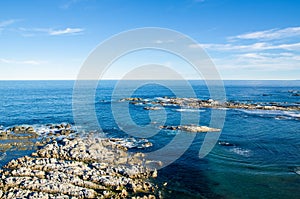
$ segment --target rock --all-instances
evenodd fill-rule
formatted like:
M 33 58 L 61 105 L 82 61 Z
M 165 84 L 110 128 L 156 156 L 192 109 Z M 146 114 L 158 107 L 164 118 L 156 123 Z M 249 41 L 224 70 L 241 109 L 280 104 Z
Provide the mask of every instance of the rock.
M 220 129 L 208 127 L 206 126 L 187 125 L 182 125 L 180 126 L 161 126 L 159 127 L 163 129 L 174 130 L 180 130 L 190 132 L 219 132 L 220 130 Z
M 123 197 L 127 197 L 128 195 L 128 191 L 127 193 L 126 189 L 123 189 L 121 193 L 122 198 Z
M 126 98 L 119 100 L 122 101 L 129 101 L 131 104 L 150 103 L 154 106 L 148 107 L 144 107 L 145 110 L 157 110 L 161 108 L 156 106 L 156 105 L 163 106 L 168 106 L 173 105 L 183 107 L 189 107 L 190 109 L 195 108 L 193 109 L 208 108 L 220 108 L 225 109 L 223 108 L 238 109 L 248 109 L 252 110 L 256 109 L 267 110 L 278 110 L 287 111 L 294 110 L 299 111 L 300 107 L 298 106 L 287 107 L 282 105 L 276 104 L 269 106 L 266 104 L 257 104 L 249 102 L 247 103 L 242 103 L 233 101 L 221 102 L 217 101 L 213 99 L 203 100 L 196 98 L 180 98 L 169 97 L 165 97 L 161 98 L 156 98 L 151 101 L 140 98 Z M 293 91 L 288 91 L 294 96 L 300 96 L 300 92 L 292 90 Z M 265 108 L 263 107 L 266 106 Z
M 113 198 L 143 197 L 150 198 L 156 197 L 152 193 L 156 193 L 157 187 L 147 179 L 157 176 L 157 171 L 145 167 L 145 155 L 141 153 L 137 153 L 129 154 L 124 151 L 117 148 L 118 143 L 105 138 L 101 139 L 97 138 L 93 139 L 89 138 L 78 138 L 72 139 L 64 138 L 59 142 L 53 141 L 35 152 L 30 156 L 26 156 L 10 161 L 5 167 L 5 171 L 0 170 L 0 176 L 4 179 L 3 184 L 0 178 L 0 187 L 2 198 L 30 198 L 34 197 L 39 198 L 102 198 L 106 197 Z M 129 159 L 133 161 L 128 164 Z
M 150 142 L 147 142 L 143 144 L 142 145 L 143 148 L 148 148 L 153 146 L 154 145 Z
M 234 144 L 227 142 L 223 141 L 219 141 L 218 144 L 222 146 L 236 146 Z
M 26 127 L 26 132 L 34 132 L 34 128 L 32 127 L 28 127 L 27 129 Z
M 157 170 L 155 169 L 152 174 L 152 177 L 155 178 L 159 175 L 157 175 Z
M 162 108 L 160 107 L 145 107 L 142 109 L 147 110 L 160 110 Z
M 12 128 L 12 131 L 16 133 L 19 133 L 17 132 L 21 131 L 21 127 L 20 126 L 16 126 Z

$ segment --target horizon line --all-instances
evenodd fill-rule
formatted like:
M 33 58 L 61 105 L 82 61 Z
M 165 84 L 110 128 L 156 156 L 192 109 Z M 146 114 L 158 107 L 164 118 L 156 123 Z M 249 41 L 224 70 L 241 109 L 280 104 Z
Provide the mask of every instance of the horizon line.
M 95 79 L 0 79 L 0 81 L 121 81 L 119 80 L 124 81 L 186 81 L 184 80 L 191 81 L 300 81 L 300 79 L 218 79 L 220 80 L 216 79 L 99 79 L 101 80 Z

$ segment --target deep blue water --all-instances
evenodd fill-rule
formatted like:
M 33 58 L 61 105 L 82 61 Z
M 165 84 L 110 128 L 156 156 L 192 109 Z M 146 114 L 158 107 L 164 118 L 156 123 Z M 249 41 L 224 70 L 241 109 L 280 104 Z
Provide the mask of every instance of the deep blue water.
M 157 111 L 147 111 L 143 109 L 144 105 L 137 106 L 129 105 L 129 114 L 134 123 L 143 126 L 152 125 L 158 132 L 147 139 L 155 145 L 146 149 L 136 149 L 147 153 L 153 151 L 164 148 L 179 133 L 182 137 L 182 143 L 172 147 L 170 151 L 170 157 L 186 145 L 185 139 L 195 135 L 187 151 L 178 159 L 170 165 L 160 170 L 158 179 L 159 183 L 168 182 L 168 184 L 164 189 L 164 195 L 168 198 L 299 198 L 300 180 L 300 112 L 292 111 L 272 111 L 226 110 L 226 117 L 224 125 L 219 141 L 229 142 L 233 146 L 224 146 L 216 144 L 211 152 L 201 160 L 198 155 L 205 133 L 193 134 L 164 130 L 158 130 L 157 125 L 162 121 L 169 125 L 180 125 L 181 114 L 185 114 L 191 118 L 195 116 L 201 119 L 199 125 L 208 125 L 210 121 L 211 109 L 203 109 L 197 112 L 189 112 L 179 107 L 169 106 Z M 74 124 L 73 111 L 72 107 L 73 81 L 0 81 L 0 125 L 3 129 L 16 125 L 31 125 L 40 126 L 65 122 Z M 111 107 L 120 105 L 119 99 L 137 85 L 135 81 L 122 82 L 123 87 L 121 91 L 113 95 L 114 87 L 117 81 L 101 81 L 95 92 L 95 97 L 92 101 L 88 100 L 84 92 L 77 98 L 81 103 L 75 112 L 82 118 L 81 128 L 87 131 L 92 130 L 103 131 L 106 136 L 115 137 L 127 137 L 126 128 L 132 128 L 128 122 L 128 117 L 118 117 L 118 124 L 114 118 L 117 113 L 113 112 Z M 293 96 L 292 91 L 300 93 L 300 81 L 225 81 L 226 99 L 235 101 L 267 104 L 271 102 L 276 102 L 282 105 L 300 106 L 300 96 Z M 185 88 L 180 82 L 173 81 L 172 84 L 176 91 L 153 83 L 142 86 L 135 90 L 131 95 L 151 100 L 157 97 L 170 96 L 183 96 L 190 97 Z M 204 83 L 200 81 L 190 81 L 197 96 L 202 99 L 210 99 L 208 90 Z M 1 160 L 0 165 L 4 164 L 11 159 L 30 152 L 8 151 L 6 156 Z M 94 107 L 101 130 L 95 123 L 92 118 L 93 113 L 91 107 Z M 125 130 L 120 129 L 120 124 Z M 122 116 L 122 112 L 117 114 Z

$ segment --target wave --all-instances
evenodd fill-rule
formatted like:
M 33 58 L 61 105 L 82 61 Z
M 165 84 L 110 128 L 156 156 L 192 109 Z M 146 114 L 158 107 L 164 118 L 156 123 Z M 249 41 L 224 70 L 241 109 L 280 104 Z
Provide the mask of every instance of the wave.
M 182 112 L 205 112 L 205 110 L 195 109 L 172 109 L 173 111 Z
M 299 112 L 285 111 L 284 110 L 284 114 L 285 114 L 292 117 L 299 118 L 300 118 L 300 113 Z
M 290 111 L 272 110 L 251 110 L 237 109 L 237 110 L 245 113 L 251 115 L 257 115 L 261 117 L 273 117 L 278 120 L 291 119 L 300 119 L 300 112 L 296 111 Z
M 245 113 L 250 114 L 265 115 L 278 115 L 283 114 L 283 111 L 275 110 L 254 110 L 240 109 L 236 109 L 238 110 Z
M 293 171 L 297 174 L 300 175 L 300 168 L 298 167 Z

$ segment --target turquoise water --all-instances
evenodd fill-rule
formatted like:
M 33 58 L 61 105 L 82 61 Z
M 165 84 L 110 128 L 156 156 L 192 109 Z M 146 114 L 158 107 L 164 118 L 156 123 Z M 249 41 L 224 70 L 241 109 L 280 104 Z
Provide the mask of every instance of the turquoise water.
M 268 111 L 231 109 L 226 111 L 226 120 L 219 141 L 229 142 L 231 146 L 216 145 L 210 153 L 203 159 L 198 158 L 198 154 L 205 135 L 200 133 L 196 135 L 187 151 L 172 164 L 160 170 L 157 181 L 161 184 L 168 181 L 168 185 L 164 188 L 163 195 L 167 198 L 299 198 L 300 178 L 300 112 L 294 111 Z M 40 127 L 50 123 L 54 124 L 63 122 L 74 124 L 72 104 L 73 81 L 0 81 L 1 104 L 0 109 L 0 125 L 2 129 L 16 125 L 32 125 Z M 293 92 L 300 92 L 300 81 L 225 81 L 226 96 L 228 100 L 268 104 L 273 101 L 286 106 L 300 106 L 300 96 L 293 96 Z M 112 96 L 113 91 L 116 81 L 104 81 L 99 84 L 94 101 L 89 103 L 95 104 L 96 115 L 105 135 L 111 137 L 129 137 L 126 133 L 120 129 L 115 120 L 111 110 L 111 105 L 118 102 L 122 95 Z M 179 125 L 181 114 L 197 115 L 200 119 L 200 125 L 209 125 L 211 109 L 203 109 L 197 112 L 188 112 L 183 109 L 179 111 L 180 107 L 169 106 L 162 110 L 149 112 L 143 109 L 143 105 L 138 106 L 128 105 L 129 112 L 133 121 L 141 126 L 151 124 L 149 114 L 158 121 L 163 120 L 162 115 L 167 114 L 166 125 Z M 147 139 L 153 143 L 153 147 L 145 149 L 131 149 L 135 151 L 149 152 L 161 149 L 170 142 L 178 133 L 187 138 L 192 135 L 190 133 L 162 130 L 155 135 Z M 136 89 L 133 95 L 151 100 L 157 97 L 170 96 L 175 96 L 170 89 L 156 84 L 149 84 Z M 210 98 L 209 93 L 204 83 L 200 81 L 190 81 L 197 96 L 202 99 Z M 82 105 L 82 115 L 86 120 L 82 127 L 87 130 L 100 130 L 97 125 L 89 120 L 90 111 Z M 7 151 L 5 156 L 1 154 L 1 165 L 14 158 L 30 153 L 30 151 Z M 136 81 L 124 82 L 124 93 L 135 87 Z M 172 82 L 178 91 L 184 96 L 185 89 L 180 82 Z M 183 146 L 179 145 L 172 148 L 174 153 Z M 121 121 L 126 123 L 126 117 Z M 84 94 L 80 99 L 85 100 Z

